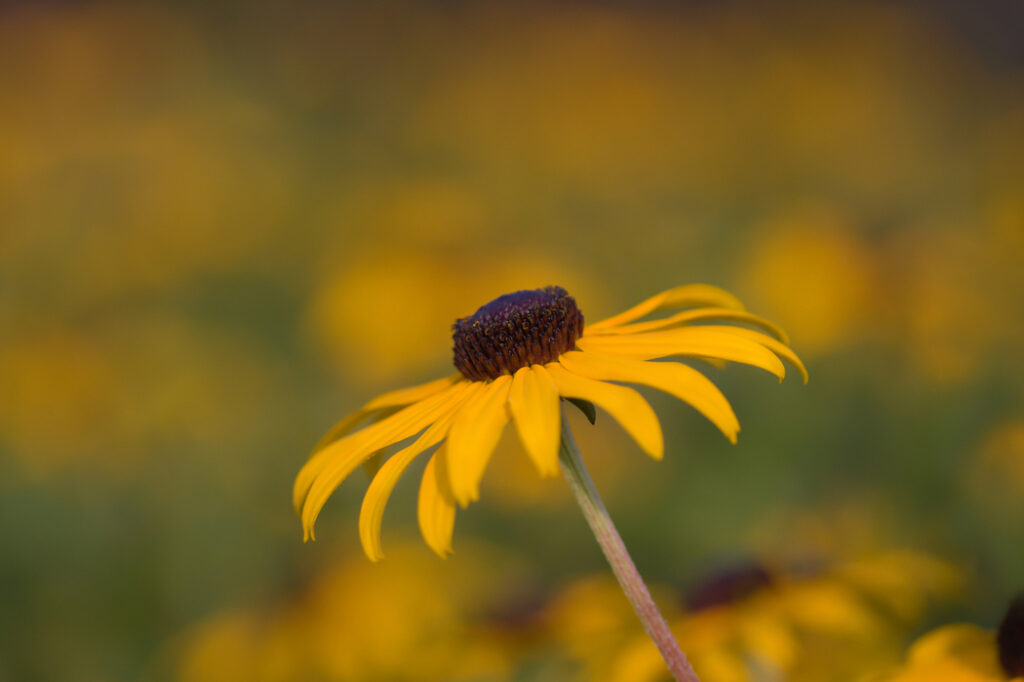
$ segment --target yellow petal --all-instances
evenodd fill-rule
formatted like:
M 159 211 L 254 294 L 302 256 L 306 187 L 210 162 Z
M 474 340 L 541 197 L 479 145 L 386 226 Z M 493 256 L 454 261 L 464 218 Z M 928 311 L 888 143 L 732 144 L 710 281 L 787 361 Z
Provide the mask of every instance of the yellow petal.
M 743 613 L 735 627 L 740 631 L 736 634 L 742 642 L 742 647 L 760 660 L 761 665 L 769 664 L 778 671 L 791 670 L 801 651 L 801 639 L 790 623 L 772 613 L 751 609 L 749 613 Z
M 388 392 L 371 400 L 358 410 L 335 423 L 314 447 L 311 454 L 317 453 L 327 445 L 350 432 L 363 421 L 372 415 L 377 421 L 393 414 L 401 407 L 418 401 L 435 394 L 463 379 L 461 374 L 457 373 L 447 377 L 420 385 Z
M 556 362 L 545 366 L 558 388 L 561 396 L 587 400 L 602 408 L 618 421 L 645 452 L 655 459 L 661 459 L 663 455 L 663 438 L 660 424 L 653 410 L 639 393 L 629 388 L 586 378 L 569 371 Z
M 402 408 L 387 407 L 390 412 L 383 416 L 374 415 L 377 421 L 355 433 L 348 435 L 344 438 L 346 448 L 361 443 L 361 439 L 376 440 L 383 438 L 385 442 L 377 448 L 376 452 L 399 440 L 413 434 L 387 441 L 386 436 L 391 427 L 421 409 L 416 406 L 422 404 L 428 407 L 445 400 L 470 382 L 463 380 L 425 398 L 419 403 Z M 334 443 L 328 443 L 313 453 L 297 476 L 293 489 L 293 502 L 297 511 L 300 507 L 313 480 L 334 457 L 335 450 L 328 451 L 327 445 L 340 445 L 341 441 L 334 441 Z M 350 416 L 355 417 L 357 413 Z
M 510 417 L 507 404 L 508 395 L 512 382 L 512 376 L 502 375 L 487 384 L 482 394 L 463 408 L 453 424 L 448 437 L 448 452 L 451 487 L 457 501 L 464 507 L 479 498 L 479 484 L 490 457 L 500 438 L 502 432 Z
M 695 322 L 700 322 L 716 320 L 723 321 L 732 321 L 760 326 L 775 336 L 784 343 L 789 343 L 788 338 L 784 330 L 768 320 L 744 311 L 716 307 L 714 308 L 702 308 L 684 311 L 666 318 L 613 327 L 587 328 L 595 334 L 634 334 L 662 330 Z
M 878 636 L 878 630 L 884 624 L 873 611 L 863 596 L 849 586 L 840 581 L 828 577 L 792 586 L 776 593 L 773 597 L 779 600 L 778 606 L 795 625 L 808 631 L 847 637 L 852 636 L 863 637 Z
M 713 326 L 709 325 L 708 328 L 738 335 L 758 342 L 797 368 L 801 375 L 804 383 L 808 382 L 808 372 L 799 357 L 786 345 L 778 340 L 753 330 L 738 327 L 724 326 Z
M 684 356 L 721 359 L 755 366 L 770 372 L 781 380 L 785 375 L 785 369 L 778 357 L 763 345 L 740 334 L 702 327 L 687 327 L 682 329 L 627 336 L 584 336 L 577 341 L 577 347 L 583 351 L 606 354 L 624 355 L 638 359 L 649 359 L 674 356 Z M 735 330 L 739 328 L 728 327 L 723 329 Z
M 362 410 L 372 410 L 409 404 L 420 401 L 445 389 L 465 379 L 460 373 L 455 373 L 446 377 L 419 385 L 396 390 L 384 394 L 372 400 L 364 406 Z
M 656 295 L 646 300 L 624 312 L 591 325 L 588 329 L 597 329 L 620 325 L 636 320 L 656 310 L 698 306 L 708 306 L 743 310 L 744 306 L 735 296 L 717 287 L 704 284 L 691 284 L 674 288 Z
M 955 660 L 992 675 L 997 679 L 1001 672 L 996 657 L 995 633 L 983 629 L 971 624 L 951 624 L 937 628 L 918 639 L 911 647 L 908 654 L 908 662 L 914 665 Z
M 374 413 L 365 409 L 361 409 L 337 421 L 317 443 L 311 452 L 311 456 L 322 450 L 323 448 L 347 434 L 357 427 L 361 423 L 372 415 L 379 419 L 387 417 L 395 412 L 392 410 L 381 410 Z
M 334 489 L 363 461 L 375 451 L 416 434 L 444 415 L 463 392 L 469 390 L 472 383 L 463 381 L 408 407 L 388 418 L 331 444 L 311 458 L 299 473 L 293 492 L 296 504 L 300 508 L 305 538 L 313 538 L 312 530 L 319 512 Z
M 478 389 L 482 388 L 482 384 L 474 382 L 468 390 L 462 393 L 446 414 L 424 431 L 417 440 L 388 459 L 373 479 L 364 497 L 359 518 L 359 532 L 364 551 L 370 560 L 377 561 L 383 558 L 380 535 L 383 515 L 389 497 L 400 477 L 415 458 L 424 451 L 440 442 L 446 435 L 460 407 L 466 403 Z
M 628 382 L 649 386 L 670 394 L 691 405 L 718 427 L 731 442 L 735 443 L 739 422 L 727 399 L 710 380 L 693 368 L 679 363 L 661 362 L 652 362 L 586 352 L 571 351 L 563 354 L 558 362 L 570 372 L 593 379 Z
M 544 366 L 536 364 L 530 367 L 523 367 L 516 372 L 509 392 L 508 405 L 518 433 L 525 449 L 532 460 L 541 476 L 555 476 L 559 473 L 558 454 L 561 426 L 558 390 Z
M 440 441 L 444 434 L 431 427 L 412 444 L 390 457 L 373 479 L 364 497 L 360 513 L 359 526 L 360 539 L 365 553 L 371 561 L 378 561 L 384 557 L 380 537 L 383 513 L 391 493 L 401 475 L 413 460 L 426 449 Z
M 454 527 L 456 510 L 454 497 L 448 485 L 449 477 L 447 462 L 447 443 L 444 443 L 438 451 L 431 457 L 423 474 L 418 501 L 418 519 L 421 532 L 428 546 L 436 553 L 443 558 L 452 553 L 451 543 Z

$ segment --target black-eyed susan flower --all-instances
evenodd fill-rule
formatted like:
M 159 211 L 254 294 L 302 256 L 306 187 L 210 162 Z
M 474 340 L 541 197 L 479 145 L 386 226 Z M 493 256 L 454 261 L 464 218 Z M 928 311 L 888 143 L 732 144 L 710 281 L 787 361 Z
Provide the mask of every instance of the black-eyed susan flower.
M 439 445 L 427 463 L 419 492 L 419 522 L 426 542 L 442 557 L 450 551 L 456 504 L 464 507 L 478 498 L 481 477 L 506 425 L 513 422 L 527 453 L 542 476 L 554 476 L 560 467 L 617 579 L 676 680 L 698 680 L 651 597 L 595 489 L 569 430 L 564 425 L 559 399 L 573 400 L 592 417 L 595 404 L 611 414 L 650 456 L 660 460 L 663 453 L 662 431 L 655 413 L 638 392 L 617 382 L 651 386 L 680 398 L 709 418 L 734 443 L 740 426 L 727 400 L 703 374 L 682 363 L 650 362 L 661 358 L 680 357 L 745 363 L 784 377 L 783 357 L 798 367 L 806 380 L 804 367 L 786 344 L 785 334 L 771 323 L 745 312 L 738 300 L 722 290 L 705 285 L 690 285 L 666 291 L 616 316 L 587 327 L 574 299 L 559 287 L 521 291 L 499 297 L 454 324 L 454 363 L 458 373 L 437 381 L 381 396 L 335 426 L 299 473 L 293 491 L 307 540 L 312 537 L 316 518 L 331 493 L 355 468 L 392 444 L 416 438 L 382 464 L 364 497 L 359 526 L 363 549 L 372 560 L 381 559 L 380 526 L 385 505 L 400 475 L 418 455 Z M 692 308 L 659 320 L 638 321 L 652 312 L 673 308 Z M 705 324 L 717 321 L 747 323 L 762 330 L 732 325 Z M 354 433 L 348 433 L 369 417 L 377 421 Z
M 972 624 L 964 623 L 945 625 L 922 636 L 908 650 L 906 665 L 897 671 L 868 678 L 872 682 L 1001 682 L 1024 680 L 1024 594 L 1020 594 L 1010 605 L 997 631 L 987 630 Z
M 956 567 L 930 555 L 902 549 L 845 561 L 814 566 L 755 561 L 735 563 L 711 573 L 677 594 L 678 612 L 665 612 L 677 639 L 702 677 L 717 682 L 757 682 L 761 680 L 786 680 L 790 682 L 826 682 L 858 679 L 865 673 L 894 663 L 900 655 L 899 642 L 919 621 L 929 606 L 952 597 L 963 580 Z M 551 602 L 545 614 L 551 637 L 586 670 L 586 679 L 604 681 L 657 682 L 668 679 L 657 650 L 629 617 L 628 606 L 617 593 L 613 581 L 592 579 L 570 586 Z
M 373 560 L 381 559 L 380 528 L 384 507 L 398 479 L 415 458 L 434 448 L 421 480 L 418 509 L 420 529 L 428 545 L 442 557 L 450 552 L 456 508 L 477 500 L 480 481 L 503 430 L 512 422 L 527 453 L 541 476 L 558 475 L 561 430 L 560 398 L 600 407 L 617 420 L 647 454 L 658 460 L 663 456 L 663 438 L 658 418 L 646 400 L 626 383 L 656 388 L 685 401 L 706 417 L 733 443 L 741 427 L 728 401 L 710 380 L 692 366 L 677 362 L 653 362 L 666 357 L 737 362 L 764 369 L 782 379 L 786 372 L 780 357 L 795 365 L 806 381 L 806 371 L 778 326 L 747 312 L 735 296 L 715 287 L 697 284 L 670 289 L 608 319 L 587 326 L 575 300 L 560 286 L 503 295 L 454 324 L 454 363 L 458 372 L 442 379 L 379 396 L 336 424 L 318 445 L 296 479 L 292 496 L 307 539 L 313 538 L 315 521 L 331 493 L 358 467 L 386 447 L 416 437 L 380 466 L 365 496 L 360 517 L 360 536 L 365 553 Z M 673 309 L 685 309 L 662 319 L 639 321 L 652 313 Z

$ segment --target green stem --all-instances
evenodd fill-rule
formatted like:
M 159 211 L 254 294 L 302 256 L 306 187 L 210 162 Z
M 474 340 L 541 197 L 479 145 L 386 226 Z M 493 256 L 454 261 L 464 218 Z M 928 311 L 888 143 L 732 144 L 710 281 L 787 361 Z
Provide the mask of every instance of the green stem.
M 652 598 L 612 521 L 585 467 L 563 411 L 560 462 L 563 472 L 586 519 L 624 592 L 632 604 L 646 631 L 658 648 L 674 678 L 679 682 L 700 682 L 684 655 Z

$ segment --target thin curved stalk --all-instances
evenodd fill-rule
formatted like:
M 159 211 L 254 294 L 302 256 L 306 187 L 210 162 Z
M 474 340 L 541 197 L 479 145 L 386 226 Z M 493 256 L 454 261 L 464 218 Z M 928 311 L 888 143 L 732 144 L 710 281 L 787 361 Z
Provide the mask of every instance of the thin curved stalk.
M 559 458 L 562 470 L 590 528 L 609 563 L 622 589 L 632 604 L 646 631 L 659 650 L 675 680 L 679 682 L 700 682 L 686 658 L 653 600 L 612 521 L 585 467 L 563 411 L 561 445 Z

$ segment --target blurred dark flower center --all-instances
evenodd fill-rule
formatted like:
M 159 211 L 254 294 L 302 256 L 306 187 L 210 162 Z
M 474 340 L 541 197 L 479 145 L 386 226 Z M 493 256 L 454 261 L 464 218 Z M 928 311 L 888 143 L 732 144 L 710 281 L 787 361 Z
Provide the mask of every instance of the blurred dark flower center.
M 521 367 L 550 362 L 566 351 L 572 350 L 583 329 L 583 316 L 572 297 L 562 287 L 551 286 L 541 289 L 519 291 L 503 295 L 480 308 L 471 316 L 457 320 L 453 325 L 454 365 L 469 380 L 483 381 L 494 379 L 504 374 L 513 374 Z
M 760 564 L 750 561 L 727 566 L 714 572 L 699 581 L 686 592 L 685 605 L 689 610 L 698 611 L 736 602 L 764 587 L 771 586 L 775 582 L 772 574 Z
M 1012 602 L 998 630 L 997 643 L 1000 663 L 1008 676 L 1013 677 L 1024 675 L 1024 593 L 1020 593 Z

